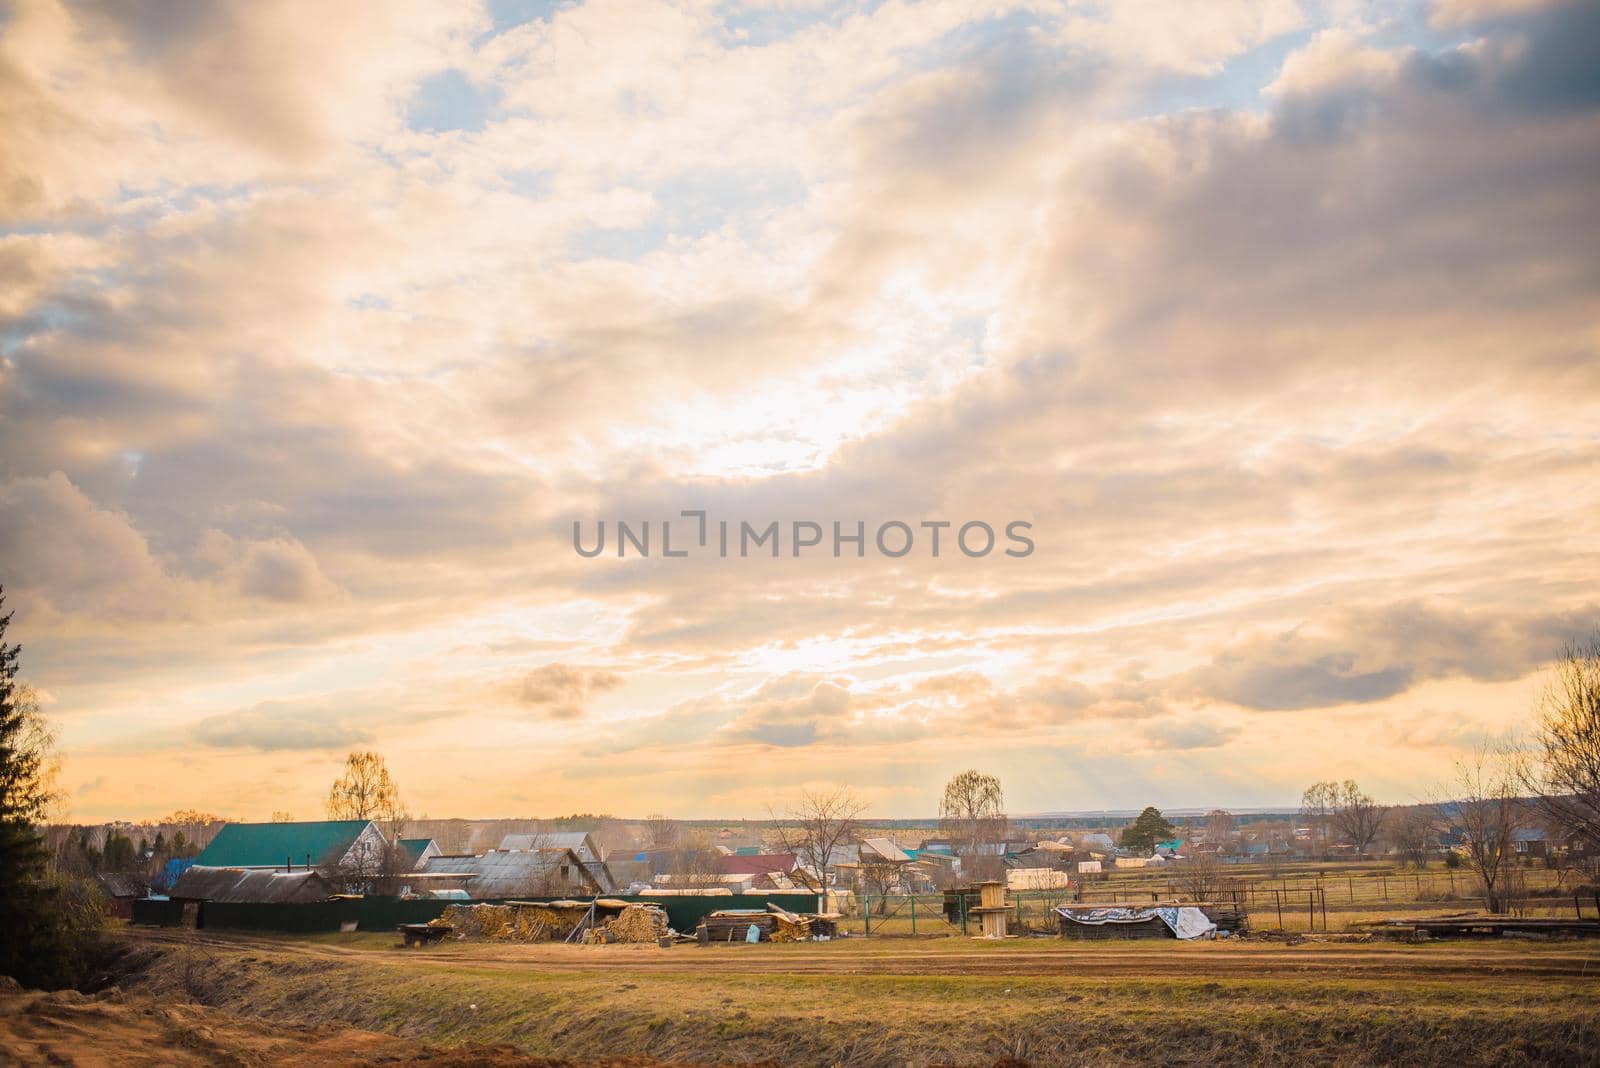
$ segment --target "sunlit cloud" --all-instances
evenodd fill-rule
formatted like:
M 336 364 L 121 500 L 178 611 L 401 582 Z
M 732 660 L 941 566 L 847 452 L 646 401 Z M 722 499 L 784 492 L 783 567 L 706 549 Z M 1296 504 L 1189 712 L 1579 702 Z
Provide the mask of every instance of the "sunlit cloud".
M 977 762 L 1003 777 L 1014 810 L 1291 802 L 1309 780 L 1357 776 L 1377 795 L 1403 801 L 1480 738 L 1515 730 L 1549 656 L 1597 622 L 1600 172 L 1600 23 L 1591 4 L 1453 1 L 1394 10 L 1248 0 L 1213 5 L 889 2 L 873 6 L 596 0 L 563 5 L 371 4 L 156 8 L 20 0 L 0 23 L 0 570 L 28 678 L 53 697 L 74 813 L 86 819 L 204 806 L 244 817 L 315 806 L 345 746 L 382 749 L 419 812 L 471 815 L 562 810 L 755 815 L 802 785 L 853 784 L 885 815 L 930 813 L 941 777 Z M 908 555 L 584 559 L 572 550 L 572 523 L 674 519 L 686 508 L 736 522 L 1028 521 L 1038 546 L 1027 558 Z

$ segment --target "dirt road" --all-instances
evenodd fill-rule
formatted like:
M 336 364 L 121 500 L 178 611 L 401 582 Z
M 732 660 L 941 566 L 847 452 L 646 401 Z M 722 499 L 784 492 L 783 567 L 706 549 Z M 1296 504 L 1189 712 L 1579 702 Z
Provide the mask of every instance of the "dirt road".
M 1600 987 L 1600 942 L 1531 943 L 1514 941 L 1448 942 L 1414 945 L 1395 942 L 1281 942 L 1241 941 L 1235 943 L 1010 941 L 996 944 L 970 940 L 847 939 L 830 943 L 658 947 L 654 945 L 572 946 L 551 944 L 511 945 L 448 942 L 424 949 L 391 948 L 368 941 L 346 945 L 229 933 L 151 931 L 140 936 L 154 943 L 215 946 L 232 952 L 251 944 L 274 954 L 401 965 L 411 969 L 510 968 L 569 973 L 660 972 L 783 976 L 960 976 L 1153 979 L 1263 979 L 1274 978 L 1379 979 L 1483 982 L 1488 977 L 1591 979 Z

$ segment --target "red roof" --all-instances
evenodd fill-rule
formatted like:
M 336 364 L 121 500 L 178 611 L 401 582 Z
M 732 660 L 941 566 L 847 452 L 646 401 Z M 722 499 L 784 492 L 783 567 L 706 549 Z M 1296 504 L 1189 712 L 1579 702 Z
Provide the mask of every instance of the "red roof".
M 736 875 L 755 875 L 777 872 L 790 873 L 794 868 L 798 859 L 795 854 L 782 854 L 742 855 L 727 855 L 722 858 L 725 874 Z

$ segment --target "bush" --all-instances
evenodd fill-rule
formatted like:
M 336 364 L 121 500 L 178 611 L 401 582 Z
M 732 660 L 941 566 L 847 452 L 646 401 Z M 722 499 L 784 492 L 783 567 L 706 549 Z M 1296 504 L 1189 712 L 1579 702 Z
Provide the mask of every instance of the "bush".
M 90 879 L 58 872 L 48 872 L 43 878 L 32 880 L 19 890 L 18 898 L 7 911 L 10 923 L 0 948 L 0 972 L 11 976 L 24 986 L 42 989 L 76 988 L 87 980 L 101 955 L 108 915 L 103 894 Z

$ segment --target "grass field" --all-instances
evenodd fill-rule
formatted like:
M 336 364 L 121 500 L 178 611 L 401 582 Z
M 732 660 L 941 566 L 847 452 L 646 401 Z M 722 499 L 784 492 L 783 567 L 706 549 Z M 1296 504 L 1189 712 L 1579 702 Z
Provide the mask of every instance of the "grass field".
M 295 1028 L 339 1024 L 439 1043 L 509 1043 L 532 1054 L 577 1060 L 638 1056 L 683 1063 L 878 1064 L 1254 1063 L 1413 1064 L 1594 1063 L 1600 1044 L 1600 944 L 1487 942 L 1410 945 L 1382 942 L 1065 943 L 1059 940 L 849 939 L 823 944 L 694 947 L 447 944 L 424 950 L 398 950 L 388 935 L 353 934 L 300 939 L 179 931 L 128 931 L 123 986 L 132 994 L 185 1000 Z

